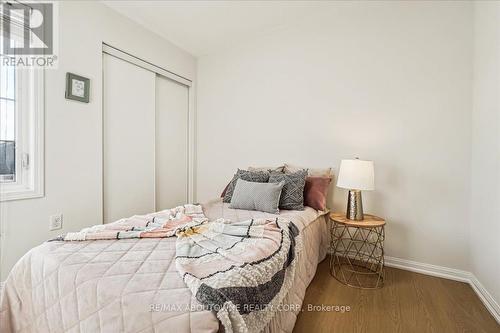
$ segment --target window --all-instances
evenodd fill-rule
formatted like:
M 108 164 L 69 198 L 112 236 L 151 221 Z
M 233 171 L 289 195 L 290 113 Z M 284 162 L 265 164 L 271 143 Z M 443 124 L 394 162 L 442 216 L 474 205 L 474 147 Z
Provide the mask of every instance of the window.
M 38 69 L 25 67 L 7 66 L 2 63 L 0 67 L 0 201 L 30 198 L 43 196 L 43 92 L 43 69 Z
M 16 126 L 15 112 L 16 100 L 16 91 L 15 87 L 16 83 L 15 76 L 15 67 L 2 66 L 0 69 L 0 182 L 15 182 L 16 170 L 15 142 Z

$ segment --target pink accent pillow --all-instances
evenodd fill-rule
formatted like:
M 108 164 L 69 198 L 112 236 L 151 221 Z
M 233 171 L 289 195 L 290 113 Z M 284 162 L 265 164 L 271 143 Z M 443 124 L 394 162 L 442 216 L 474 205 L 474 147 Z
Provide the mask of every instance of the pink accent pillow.
M 322 177 L 310 176 L 306 178 L 304 190 L 304 204 L 314 209 L 324 211 L 326 208 L 326 201 L 329 185 L 331 181 L 331 177 Z

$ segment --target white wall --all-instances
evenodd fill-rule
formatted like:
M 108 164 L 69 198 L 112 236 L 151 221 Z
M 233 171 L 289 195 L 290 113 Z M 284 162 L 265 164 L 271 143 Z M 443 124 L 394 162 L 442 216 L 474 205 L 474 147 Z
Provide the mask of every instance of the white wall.
M 60 48 L 59 53 L 59 66 L 57 70 L 46 70 L 45 149 L 45 198 L 1 203 L 0 210 L 2 232 L 0 281 L 4 280 L 13 264 L 30 248 L 62 233 L 76 230 L 102 222 L 102 181 L 101 177 L 102 155 L 101 137 L 102 125 L 102 65 L 101 46 L 103 41 L 188 78 L 195 79 L 196 61 L 193 57 L 165 40 L 125 18 L 98 2 L 76 1 L 68 1 L 59 3 Z M 65 75 L 68 71 L 91 78 L 91 102 L 86 104 L 64 99 L 65 83 Z M 64 229 L 48 232 L 49 216 L 60 212 L 64 214 Z
M 264 37 L 198 59 L 198 151 L 197 178 L 198 202 L 218 196 L 238 166 L 278 164 L 285 161 L 311 167 L 330 166 L 337 168 L 341 159 L 357 156 L 376 161 L 376 191 L 364 193 L 365 211 L 387 217 L 386 255 L 460 269 L 468 269 L 468 232 L 471 140 L 470 113 L 472 106 L 472 17 L 471 2 L 388 2 L 382 3 L 334 2 L 317 16 L 307 18 L 293 26 L 270 32 Z M 346 192 L 335 189 L 332 206 L 337 210 L 345 210 Z
M 500 2 L 475 2 L 474 8 L 475 14 L 474 37 L 475 41 L 474 68 L 474 101 L 472 117 L 472 160 L 470 230 L 472 270 L 479 280 L 496 300 L 500 305 L 500 243 L 499 239 L 500 231 L 500 88 Z
M 403 3 L 334 3 L 319 16 L 305 19 L 294 26 L 270 32 L 262 38 L 204 57 L 199 61 L 198 134 L 198 201 L 218 196 L 237 166 L 277 164 L 286 161 L 311 166 L 338 166 L 341 158 L 357 156 L 376 161 L 376 191 L 365 194 L 365 210 L 388 218 L 386 249 L 388 255 L 473 271 L 495 298 L 500 299 L 498 283 L 499 269 L 494 263 L 500 255 L 499 230 L 500 183 L 499 96 L 499 5 L 491 2 L 475 3 L 475 56 L 472 60 L 472 9 L 469 3 L 407 2 Z M 0 204 L 1 231 L 0 280 L 4 280 L 12 265 L 31 247 L 59 234 L 98 223 L 102 220 L 101 137 L 102 114 L 101 45 L 104 41 L 191 79 L 196 79 L 196 59 L 169 43 L 96 2 L 60 2 L 60 68 L 46 72 L 46 196 L 42 198 Z M 91 78 L 91 103 L 85 104 L 64 99 L 65 74 L 68 70 Z M 60 212 L 64 214 L 64 230 L 48 232 L 48 216 Z M 344 209 L 345 193 L 336 188 L 332 204 L 336 210 Z M 472 62 L 474 66 L 474 105 L 472 101 Z M 469 263 L 469 231 L 471 247 Z

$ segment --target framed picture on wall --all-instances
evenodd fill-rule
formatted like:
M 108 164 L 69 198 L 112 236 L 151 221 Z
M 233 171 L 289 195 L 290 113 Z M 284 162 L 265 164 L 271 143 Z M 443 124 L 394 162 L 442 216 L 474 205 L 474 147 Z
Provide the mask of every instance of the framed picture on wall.
M 68 72 L 66 75 L 66 90 L 65 95 L 66 99 L 69 99 L 87 103 L 89 103 L 90 79 Z

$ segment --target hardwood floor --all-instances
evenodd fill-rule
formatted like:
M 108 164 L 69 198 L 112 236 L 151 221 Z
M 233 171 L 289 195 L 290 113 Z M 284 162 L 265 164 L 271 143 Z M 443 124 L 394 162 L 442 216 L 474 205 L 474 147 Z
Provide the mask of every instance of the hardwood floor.
M 329 275 L 328 258 L 319 265 L 315 277 L 307 290 L 302 311 L 299 316 L 295 326 L 294 333 L 308 332 L 339 332 L 343 333 L 358 332 L 368 333 L 413 332 L 434 332 L 438 333 L 457 332 L 500 332 L 500 326 L 491 315 L 475 293 L 468 284 L 424 275 L 392 268 L 386 268 L 386 281 L 383 289 L 373 290 L 362 290 L 349 287 L 342 284 Z M 350 311 L 343 312 L 308 311 L 308 304 L 317 305 L 327 305 L 350 306 Z

